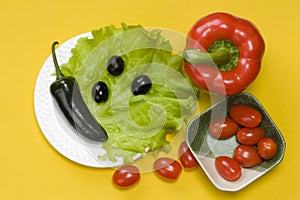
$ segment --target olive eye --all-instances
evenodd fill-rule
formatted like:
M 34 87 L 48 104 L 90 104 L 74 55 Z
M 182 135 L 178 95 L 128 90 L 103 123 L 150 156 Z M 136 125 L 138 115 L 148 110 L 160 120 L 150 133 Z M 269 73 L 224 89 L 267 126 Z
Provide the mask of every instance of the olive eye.
M 93 86 L 92 91 L 92 96 L 94 100 L 98 103 L 107 101 L 109 94 L 108 88 L 106 84 L 107 83 L 105 83 L 101 81 L 98 82 Z
M 148 76 L 144 75 L 140 75 L 136 77 L 132 83 L 131 88 L 132 91 L 134 95 L 144 94 L 148 92 L 151 88 L 152 86 L 152 82 L 150 78 Z
M 109 60 L 107 64 L 107 69 L 109 73 L 115 76 L 119 75 L 123 72 L 124 68 L 124 62 L 122 58 L 122 57 L 115 55 L 113 56 L 109 59 Z

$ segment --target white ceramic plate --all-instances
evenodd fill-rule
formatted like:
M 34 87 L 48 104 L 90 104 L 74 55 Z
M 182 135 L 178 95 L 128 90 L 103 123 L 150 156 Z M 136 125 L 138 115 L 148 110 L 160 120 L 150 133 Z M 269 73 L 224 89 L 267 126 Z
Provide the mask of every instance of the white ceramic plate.
M 93 150 L 100 155 L 106 153 L 98 146 L 102 144 L 94 144 L 85 142 L 79 138 L 77 134 L 74 130 L 68 123 L 60 111 L 53 102 L 52 97 L 49 90 L 51 83 L 55 81 L 56 77 L 51 75 L 55 69 L 53 63 L 52 56 L 50 55 L 43 65 L 38 75 L 36 82 L 34 94 L 34 105 L 36 117 L 41 130 L 48 141 L 57 151 L 67 158 L 77 163 L 87 166 L 100 168 L 113 167 L 122 164 L 122 160 L 118 160 L 117 162 L 103 161 L 96 159 L 91 152 Z M 72 55 L 71 50 L 76 44 L 78 39 L 82 37 L 92 37 L 90 33 L 85 33 L 74 37 L 60 45 L 56 50 L 56 54 L 59 55 L 57 59 L 59 64 L 66 63 Z
M 69 124 L 59 109 L 55 105 L 49 90 L 51 84 L 55 81 L 56 77 L 52 75 L 55 70 L 53 62 L 52 55 L 50 55 L 47 59 L 42 67 L 37 79 L 36 82 L 34 97 L 34 103 L 37 120 L 42 131 L 46 138 L 53 147 L 64 156 L 73 161 L 87 166 L 103 168 L 110 167 L 116 167 L 123 164 L 123 157 L 116 157 L 117 161 L 113 162 L 109 160 L 101 160 L 97 157 L 106 154 L 105 150 L 101 148 L 101 143 L 94 143 L 88 142 L 80 137 L 74 129 Z M 89 32 L 74 37 L 60 45 L 56 48 L 56 52 L 59 65 L 66 63 L 72 55 L 71 50 L 76 45 L 79 38 L 85 37 L 92 38 L 92 34 Z M 184 48 L 186 36 L 176 31 L 165 29 L 160 29 L 162 35 L 168 39 L 173 47 L 173 52 L 179 52 L 179 50 Z M 173 155 L 177 158 L 178 155 L 177 148 L 184 139 L 184 133 L 180 134 L 180 131 L 172 140 L 171 144 L 174 150 L 166 153 L 169 156 Z M 133 160 L 139 160 L 134 163 L 139 166 L 142 171 L 152 171 L 152 165 L 145 161 L 146 159 L 142 159 L 140 154 L 135 154 Z M 183 76 L 176 71 L 172 70 L 167 72 L 169 72 L 178 78 L 178 81 L 182 81 L 182 83 L 187 83 Z M 144 47 L 140 46 L 137 48 L 150 48 L 151 44 L 146 43 Z M 154 160 L 154 156 L 152 154 L 149 159 L 150 163 Z M 166 87 L 170 87 L 172 90 L 173 83 L 170 82 Z M 152 71 L 156 72 L 157 71 L 154 65 L 152 67 Z M 169 83 L 162 80 L 165 85 Z M 146 28 L 150 31 L 154 28 Z M 161 66 L 155 66 L 157 67 L 161 70 Z M 167 66 L 165 70 L 169 69 Z M 180 97 L 181 93 L 177 95 Z M 194 98 L 197 98 L 195 94 Z M 131 34 L 131 32 L 126 34 Z M 193 92 L 192 87 L 191 90 Z

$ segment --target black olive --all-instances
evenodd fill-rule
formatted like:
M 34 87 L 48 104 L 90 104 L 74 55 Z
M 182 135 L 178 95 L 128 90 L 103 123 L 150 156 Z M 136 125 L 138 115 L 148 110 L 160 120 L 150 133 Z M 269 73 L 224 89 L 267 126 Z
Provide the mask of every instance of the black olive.
M 101 81 L 98 82 L 93 86 L 92 91 L 92 96 L 97 103 L 103 102 L 107 101 L 109 94 L 108 88 L 106 84 L 107 83 L 105 83 Z
M 132 83 L 131 88 L 132 91 L 134 95 L 144 94 L 148 92 L 151 88 L 152 86 L 152 82 L 148 76 L 144 75 L 140 75 L 136 77 Z
M 124 68 L 124 62 L 122 58 L 122 57 L 115 55 L 113 56 L 109 59 L 109 60 L 107 64 L 107 69 L 109 73 L 115 76 L 119 75 L 123 72 Z

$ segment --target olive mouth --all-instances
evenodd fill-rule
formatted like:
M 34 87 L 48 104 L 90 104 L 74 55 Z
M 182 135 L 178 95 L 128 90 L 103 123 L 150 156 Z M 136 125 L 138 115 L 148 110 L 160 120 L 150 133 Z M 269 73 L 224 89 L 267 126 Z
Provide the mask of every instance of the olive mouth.
M 148 77 L 150 76 L 144 75 L 140 75 L 136 77 L 132 83 L 131 88 L 133 94 L 136 95 L 145 94 L 150 90 L 152 86 L 152 82 L 150 78 Z

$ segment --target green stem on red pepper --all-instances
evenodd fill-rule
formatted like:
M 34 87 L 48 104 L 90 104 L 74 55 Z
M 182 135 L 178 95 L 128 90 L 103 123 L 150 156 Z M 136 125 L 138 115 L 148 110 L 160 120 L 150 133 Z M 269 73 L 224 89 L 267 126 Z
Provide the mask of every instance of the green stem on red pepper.
M 188 63 L 193 64 L 205 64 L 216 65 L 219 71 L 229 71 L 233 69 L 237 64 L 239 55 L 239 51 L 237 47 L 232 43 L 230 41 L 224 40 L 219 40 L 214 42 L 208 50 L 207 52 L 203 52 L 192 48 L 185 49 L 183 56 L 183 57 Z
M 222 49 L 215 52 L 208 53 L 202 52 L 198 50 L 190 48 L 191 49 L 186 49 L 184 52 L 184 56 L 183 56 L 186 61 L 191 64 L 208 64 L 212 63 L 221 64 L 229 62 L 230 54 L 227 50 Z

